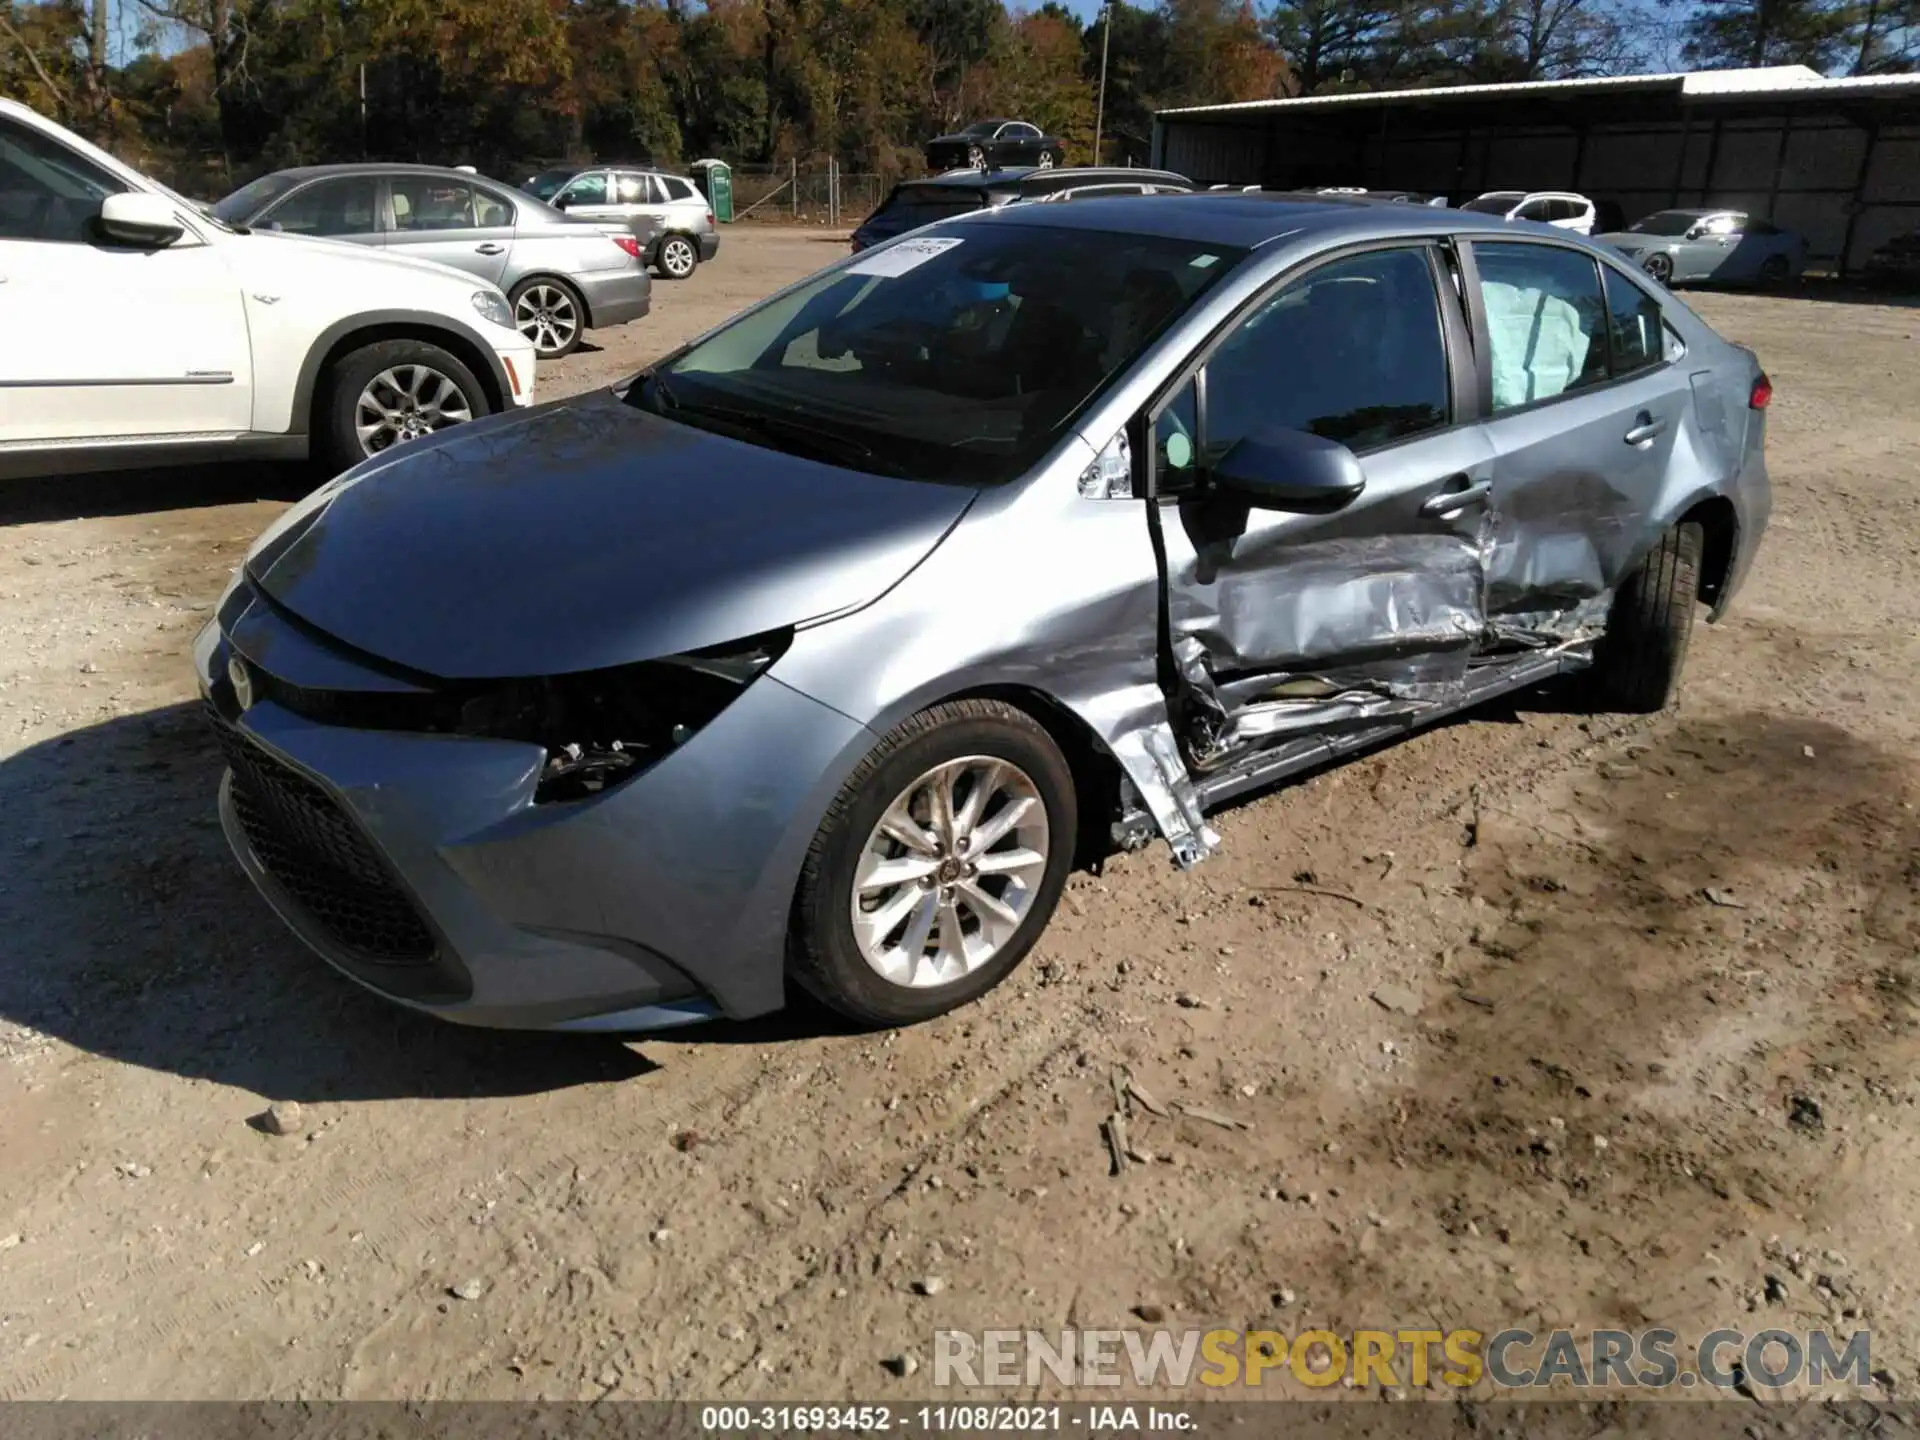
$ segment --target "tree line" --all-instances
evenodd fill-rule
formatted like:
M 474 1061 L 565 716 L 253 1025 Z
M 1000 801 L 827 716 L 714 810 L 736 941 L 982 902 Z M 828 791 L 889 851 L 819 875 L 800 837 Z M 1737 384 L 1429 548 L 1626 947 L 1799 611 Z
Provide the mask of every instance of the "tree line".
M 1012 12 L 999 0 L 121 0 L 0 0 L 0 89 L 203 196 L 283 165 L 364 158 L 471 164 L 509 179 L 529 165 L 584 159 L 825 164 L 890 176 L 916 171 L 923 140 L 987 115 L 1019 116 L 1062 138 L 1073 162 L 1091 161 L 1104 64 L 1101 160 L 1147 160 L 1152 112 L 1173 106 L 1325 92 L 1560 78 L 1643 70 L 1803 63 L 1831 74 L 1911 70 L 1920 60 L 1920 0 L 1267 0 L 1158 0 L 1142 6 L 1115 0 L 1089 24 L 1056 2 Z

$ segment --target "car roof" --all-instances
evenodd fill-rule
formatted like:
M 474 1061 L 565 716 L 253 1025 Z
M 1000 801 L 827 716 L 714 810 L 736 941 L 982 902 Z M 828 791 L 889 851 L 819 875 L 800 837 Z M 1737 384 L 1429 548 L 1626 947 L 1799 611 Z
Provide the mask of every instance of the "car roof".
M 1001 223 L 1149 235 L 1251 249 L 1279 239 L 1316 232 L 1362 238 L 1479 232 L 1511 237 L 1514 227 L 1502 218 L 1458 209 L 1417 206 L 1375 198 L 1288 192 L 1195 192 L 1182 195 L 1086 198 L 1069 205 L 1017 205 L 957 218 L 952 224 Z M 1555 238 L 1579 244 L 1581 237 L 1562 230 Z
M 463 171 L 450 167 L 397 162 L 377 162 L 363 161 L 290 167 L 270 173 L 297 180 L 336 176 L 408 174 L 443 178 L 453 181 L 481 181 L 505 188 L 512 188 L 503 182 L 486 175 Z
M 1017 191 L 1036 184 L 1050 190 L 1068 189 L 1079 184 L 1115 183 L 1168 184 L 1191 187 L 1192 181 L 1174 172 L 1133 167 L 1090 166 L 1086 167 L 1011 167 L 986 171 L 957 171 L 900 182 L 902 188 L 943 187 Z

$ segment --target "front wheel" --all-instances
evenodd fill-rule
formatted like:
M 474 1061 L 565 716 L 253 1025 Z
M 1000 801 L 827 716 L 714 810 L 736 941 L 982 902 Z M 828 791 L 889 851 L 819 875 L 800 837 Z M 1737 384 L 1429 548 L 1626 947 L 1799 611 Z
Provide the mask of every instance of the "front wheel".
M 926 1020 L 975 999 L 1005 978 L 1031 948 L 1059 903 L 1075 850 L 1076 801 L 1071 767 L 1046 731 L 1028 714 L 998 701 L 966 700 L 940 705 L 913 717 L 885 737 L 843 785 L 811 845 L 796 898 L 790 952 L 791 976 L 804 989 L 846 1016 L 866 1025 L 891 1026 Z
M 1591 674 L 1595 696 L 1602 708 L 1629 713 L 1652 713 L 1663 709 L 1675 700 L 1694 622 L 1704 538 L 1700 524 L 1684 523 L 1668 531 L 1636 570 L 1627 577 L 1616 593 Z
M 1038 160 L 1038 168 L 1045 170 L 1055 168 L 1056 158 L 1053 151 L 1043 151 Z
M 1643 263 L 1643 271 L 1662 284 L 1670 284 L 1673 273 L 1673 263 L 1671 257 L 1663 253 L 1656 253 L 1646 257 Z
M 676 280 L 684 280 L 693 274 L 699 262 L 698 253 L 693 241 L 682 235 L 670 235 L 662 241 L 658 256 L 658 264 L 663 276 Z
M 394 446 L 491 413 L 489 397 L 469 367 L 447 350 L 422 340 L 403 339 L 376 343 L 353 350 L 332 365 L 325 377 L 318 438 L 321 457 L 335 474 Z
M 969 169 L 982 170 L 986 169 L 987 163 L 986 153 L 982 147 L 976 145 L 969 147 L 967 154 L 967 165 Z

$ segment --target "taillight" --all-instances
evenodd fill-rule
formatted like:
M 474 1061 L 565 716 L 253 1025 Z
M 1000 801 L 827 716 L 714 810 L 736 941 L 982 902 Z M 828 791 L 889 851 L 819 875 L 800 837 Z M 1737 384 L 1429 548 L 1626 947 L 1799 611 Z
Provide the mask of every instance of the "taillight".
M 1751 409 L 1762 410 L 1768 407 L 1773 396 L 1773 389 L 1770 379 L 1762 372 L 1754 381 L 1750 392 L 1749 403 Z
M 630 257 L 636 260 L 641 259 L 641 252 L 639 242 L 635 237 L 628 235 L 620 235 L 608 237 Z
M 706 215 L 706 222 L 707 226 L 712 227 L 715 223 L 715 216 L 710 210 Z

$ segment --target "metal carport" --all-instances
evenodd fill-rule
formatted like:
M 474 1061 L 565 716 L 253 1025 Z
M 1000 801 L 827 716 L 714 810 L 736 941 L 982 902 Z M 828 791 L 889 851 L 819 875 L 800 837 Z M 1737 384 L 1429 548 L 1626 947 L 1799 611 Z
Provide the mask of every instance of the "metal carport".
M 1708 205 L 1744 209 L 1805 233 L 1815 262 L 1846 273 L 1887 238 L 1920 227 L 1920 74 L 1828 79 L 1802 66 L 1341 94 L 1160 111 L 1154 121 L 1152 163 L 1208 184 L 1255 184 L 1282 189 L 1334 184 L 1443 193 L 1456 203 L 1493 189 L 1568 190 L 1619 203 L 1629 222 L 1662 207 Z

